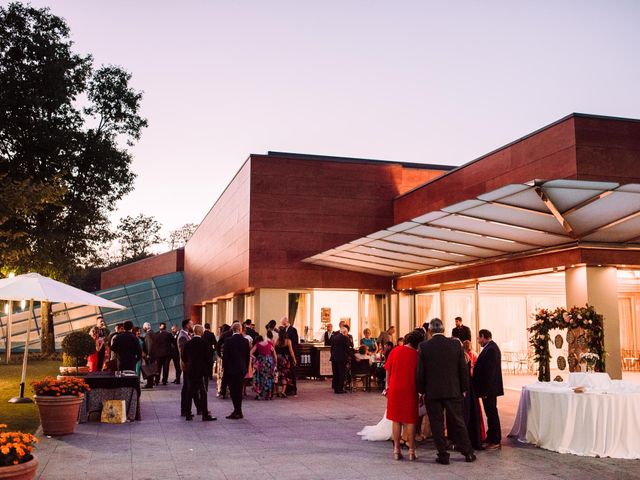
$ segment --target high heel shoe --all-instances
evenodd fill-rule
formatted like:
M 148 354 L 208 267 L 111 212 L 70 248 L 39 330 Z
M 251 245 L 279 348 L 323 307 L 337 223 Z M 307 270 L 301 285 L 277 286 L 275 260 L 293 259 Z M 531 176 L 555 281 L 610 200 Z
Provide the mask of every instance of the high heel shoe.
M 400 460 L 404 457 L 399 449 L 394 449 L 393 454 L 394 460 Z
M 409 449 L 408 456 L 409 461 L 413 461 L 417 460 L 417 455 L 416 457 L 415 450 L 413 449 Z

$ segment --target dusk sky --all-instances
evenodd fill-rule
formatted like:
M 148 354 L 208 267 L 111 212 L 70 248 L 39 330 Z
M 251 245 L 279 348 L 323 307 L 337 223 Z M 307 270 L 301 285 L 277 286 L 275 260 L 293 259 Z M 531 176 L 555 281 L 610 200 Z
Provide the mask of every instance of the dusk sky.
M 36 0 L 31 5 L 48 7 L 68 21 L 77 52 L 94 54 L 96 64 L 119 64 L 133 74 L 133 86 L 144 91 L 143 112 L 150 122 L 134 151 L 135 190 L 122 201 L 112 220 L 142 212 L 157 217 L 168 230 L 189 222 L 199 223 L 250 153 L 265 153 L 270 150 L 460 165 L 573 112 L 640 118 L 640 1 L 386 1 L 138 1 Z

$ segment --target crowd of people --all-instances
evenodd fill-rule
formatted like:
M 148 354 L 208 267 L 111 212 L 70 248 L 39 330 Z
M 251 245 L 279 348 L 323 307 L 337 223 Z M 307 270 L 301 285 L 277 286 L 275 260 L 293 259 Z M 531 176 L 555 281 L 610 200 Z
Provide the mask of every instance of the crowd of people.
M 462 319 L 458 317 L 450 338 L 445 336 L 443 322 L 437 318 L 408 334 L 398 344 L 385 354 L 384 368 L 386 372 L 384 393 L 387 397 L 386 418 L 366 433 L 374 440 L 385 439 L 385 434 L 378 438 L 374 437 L 390 423 L 393 443 L 393 456 L 397 461 L 403 458 L 401 447 L 407 444 L 409 460 L 416 460 L 415 442 L 432 435 L 437 451 L 436 462 L 445 465 L 449 464 L 450 450 L 456 450 L 462 454 L 467 462 L 476 461 L 475 450 L 496 450 L 501 448 L 501 430 L 496 398 L 504 394 L 503 390 L 500 349 L 492 339 L 491 331 L 485 329 L 479 330 L 478 343 L 483 348 L 479 356 L 471 348 L 471 330 L 462 324 Z M 486 431 L 482 413 L 483 408 L 487 421 Z
M 375 338 L 365 328 L 357 350 L 348 324 L 341 321 L 336 332 L 329 323 L 324 334 L 324 344 L 331 348 L 332 388 L 337 395 L 345 392 L 348 370 L 353 362 L 367 362 L 387 398 L 387 409 L 379 427 L 383 429 L 389 424 L 389 433 L 375 439 L 392 438 L 393 456 L 399 461 L 403 456 L 401 447 L 408 447 L 408 460 L 416 460 L 415 443 L 432 435 L 437 451 L 436 462 L 449 464 L 449 450 L 456 449 L 469 462 L 475 461 L 475 450 L 493 450 L 501 448 L 501 431 L 496 399 L 503 393 L 500 349 L 493 341 L 491 332 L 485 329 L 479 331 L 478 342 L 482 349 L 480 355 L 473 352 L 471 330 L 457 317 L 450 337 L 445 336 L 442 320 L 436 318 L 394 342 L 395 328 L 390 327 Z M 140 330 L 129 321 L 117 325 L 114 333 L 107 330 L 101 316 L 90 332 L 96 343 L 96 350 L 89 358 L 90 370 L 130 370 L 146 379 L 145 389 L 168 384 L 169 366 L 173 362 L 176 376 L 172 383 L 181 384 L 181 414 L 188 421 L 193 419 L 192 404 L 203 421 L 217 420 L 208 409 L 209 382 L 217 372 L 217 396 L 223 399 L 230 395 L 234 407 L 227 419 L 243 419 L 242 402 L 250 386 L 257 400 L 271 400 L 276 397 L 297 396 L 296 353 L 299 342 L 298 332 L 284 316 L 279 324 L 273 319 L 266 325 L 264 335 L 259 334 L 251 320 L 222 326 L 217 338 L 209 324 L 194 326 L 190 320 L 183 321 L 180 329 L 173 325 L 169 332 L 163 322 L 156 333 L 147 322 Z

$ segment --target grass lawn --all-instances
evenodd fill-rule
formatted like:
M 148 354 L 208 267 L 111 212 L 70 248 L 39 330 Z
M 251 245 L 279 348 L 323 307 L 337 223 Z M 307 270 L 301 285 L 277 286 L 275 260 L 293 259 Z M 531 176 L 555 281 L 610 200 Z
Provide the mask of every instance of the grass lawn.
M 17 430 L 32 433 L 38 428 L 40 422 L 37 407 L 33 404 L 9 404 L 8 400 L 14 396 L 18 396 L 22 365 L 12 364 L 0 364 L 0 424 L 7 424 L 9 430 L 13 431 Z M 32 360 L 28 362 L 25 390 L 25 396 L 32 396 L 30 382 L 48 375 L 57 375 L 61 362 L 57 360 L 38 361 Z

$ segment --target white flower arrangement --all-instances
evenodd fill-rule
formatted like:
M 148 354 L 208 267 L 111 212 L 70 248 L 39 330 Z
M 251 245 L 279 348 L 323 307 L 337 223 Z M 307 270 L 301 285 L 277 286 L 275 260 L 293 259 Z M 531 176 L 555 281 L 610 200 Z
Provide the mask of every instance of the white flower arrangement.
M 591 352 L 587 352 L 580 355 L 580 361 L 590 362 L 594 362 L 600 359 L 599 355 L 595 353 Z

